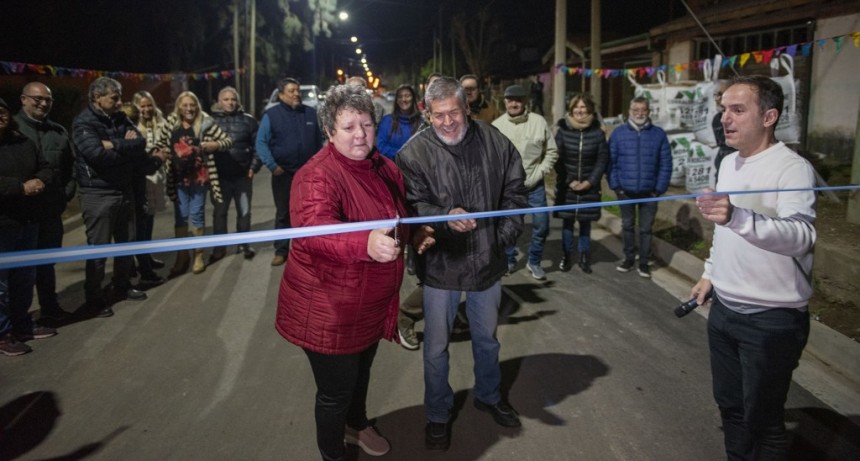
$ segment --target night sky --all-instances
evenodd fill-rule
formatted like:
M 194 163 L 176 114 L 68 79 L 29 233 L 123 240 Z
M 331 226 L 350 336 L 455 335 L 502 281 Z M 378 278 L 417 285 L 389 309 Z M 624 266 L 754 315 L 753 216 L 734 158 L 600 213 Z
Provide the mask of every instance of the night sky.
M 209 48 L 230 47 L 230 30 L 202 31 L 190 25 L 182 34 L 175 33 L 189 23 L 186 18 L 196 15 L 207 22 L 220 13 L 212 5 L 225 4 L 227 0 L 14 0 L 3 0 L 0 23 L 0 60 L 59 65 L 65 67 L 142 72 L 201 71 L 197 67 L 219 69 L 229 68 L 233 64 L 223 55 L 199 56 L 199 64 L 172 63 L 166 50 L 182 50 L 183 40 L 175 37 L 202 35 Z M 468 6 L 490 4 L 500 19 L 504 38 L 521 46 L 531 46 L 542 54 L 552 45 L 555 0 L 479 0 L 467 2 L 459 0 L 339 0 L 339 8 L 350 12 L 350 20 L 336 27 L 327 49 L 332 54 L 354 55 L 354 47 L 344 44 L 350 35 L 358 35 L 373 67 L 382 72 L 413 66 L 431 58 L 433 32 L 442 24 L 447 43 L 445 51 L 450 52 L 449 29 L 450 17 Z M 616 0 L 603 3 L 603 39 L 608 40 L 630 36 L 685 13 L 679 3 L 662 0 Z M 588 37 L 590 24 L 590 0 L 568 0 L 568 31 L 570 36 Z M 286 73 L 307 65 L 307 54 L 294 53 Z M 257 0 L 260 9 L 265 9 L 267 0 Z

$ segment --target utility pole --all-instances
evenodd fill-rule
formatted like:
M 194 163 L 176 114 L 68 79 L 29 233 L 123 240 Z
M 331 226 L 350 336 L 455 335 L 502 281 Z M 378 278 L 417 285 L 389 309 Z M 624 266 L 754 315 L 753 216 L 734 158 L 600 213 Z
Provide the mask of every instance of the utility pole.
M 591 62 L 592 69 L 598 69 L 602 67 L 601 30 L 601 4 L 600 0 L 591 0 Z M 594 73 L 592 80 L 591 94 L 596 105 L 596 113 L 602 114 L 602 77 Z
M 566 61 L 567 33 L 566 30 L 567 6 L 567 0 L 556 0 L 555 33 L 554 60 L 550 71 L 553 76 L 552 101 L 552 112 L 553 120 L 557 120 L 563 117 L 565 112 L 564 101 L 566 90 L 566 74 L 555 68 L 555 65 L 560 64 L 564 65 Z
M 256 0 L 251 0 L 250 25 L 250 47 L 249 45 L 250 61 L 249 72 L 248 76 L 250 95 L 250 113 L 255 117 L 257 117 L 256 108 L 256 68 Z
M 239 16 L 240 0 L 234 0 L 233 29 L 233 44 L 234 66 L 234 81 L 236 90 L 239 95 L 241 95 L 241 76 L 240 72 L 241 64 L 240 49 Z

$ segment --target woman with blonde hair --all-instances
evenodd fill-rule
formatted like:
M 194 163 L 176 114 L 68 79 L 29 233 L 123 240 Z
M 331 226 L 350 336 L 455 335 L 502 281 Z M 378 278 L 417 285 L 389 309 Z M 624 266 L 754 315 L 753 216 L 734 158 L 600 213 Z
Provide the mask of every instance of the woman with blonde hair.
M 167 181 L 167 194 L 174 203 L 175 217 L 175 237 L 185 237 L 189 235 L 189 220 L 191 236 L 203 236 L 205 224 L 205 198 L 207 187 L 211 190 L 213 201 L 218 202 L 222 200 L 213 153 L 222 150 L 228 149 L 232 144 L 232 140 L 221 130 L 212 117 L 204 112 L 196 95 L 188 90 L 177 96 L 174 112 L 169 115 L 156 142 L 156 148 L 166 148 L 171 151 L 166 163 Z M 188 251 L 180 250 L 169 276 L 174 278 L 188 270 L 190 257 Z M 203 273 L 205 266 L 202 247 L 194 250 L 195 254 L 192 270 L 196 274 Z

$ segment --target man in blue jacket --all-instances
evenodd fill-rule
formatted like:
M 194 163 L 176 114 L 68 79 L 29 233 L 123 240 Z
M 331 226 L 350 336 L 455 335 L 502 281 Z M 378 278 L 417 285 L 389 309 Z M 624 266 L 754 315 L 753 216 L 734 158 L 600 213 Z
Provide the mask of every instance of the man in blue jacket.
M 263 163 L 272 173 L 271 185 L 276 208 L 275 229 L 291 228 L 289 209 L 290 191 L 294 175 L 322 146 L 322 134 L 319 128 L 316 110 L 301 103 L 300 82 L 292 78 L 285 78 L 278 83 L 278 95 L 280 102 L 266 111 L 263 116 L 257 133 L 256 146 L 257 155 Z M 285 263 L 289 247 L 289 240 L 282 239 L 274 241 L 275 253 L 271 263 L 274 267 Z
M 672 168 L 672 162 L 668 138 L 664 130 L 651 124 L 649 102 L 646 98 L 638 97 L 631 101 L 627 123 L 618 127 L 613 131 L 609 141 L 610 157 L 610 170 L 608 178 L 610 188 L 614 190 L 619 200 L 650 198 L 662 195 L 668 189 Z M 651 277 L 648 261 L 651 249 L 652 228 L 657 208 L 657 201 L 628 204 L 621 206 L 624 261 L 616 269 L 621 272 L 630 272 L 635 264 L 635 228 L 637 209 L 639 220 L 639 259 L 638 274 L 646 279 Z

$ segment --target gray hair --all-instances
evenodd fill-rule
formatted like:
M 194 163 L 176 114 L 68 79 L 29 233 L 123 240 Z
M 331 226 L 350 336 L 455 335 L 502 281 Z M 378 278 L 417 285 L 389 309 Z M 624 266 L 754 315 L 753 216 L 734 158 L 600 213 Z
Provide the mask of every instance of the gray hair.
M 220 99 L 221 95 L 226 92 L 231 92 L 236 96 L 237 102 L 240 102 L 240 97 L 238 92 L 234 87 L 230 86 L 226 86 L 219 91 L 218 95 L 218 99 Z
M 91 102 L 97 98 L 108 94 L 114 91 L 118 93 L 122 93 L 122 85 L 116 80 L 109 77 L 99 77 L 90 84 L 89 88 L 88 97 Z
M 643 104 L 647 107 L 646 108 L 650 110 L 650 100 L 642 96 L 637 96 L 639 97 L 635 97 L 631 100 L 630 105 L 632 108 L 632 105 L 638 103 Z
M 326 93 L 326 98 L 322 104 L 318 109 L 318 116 L 320 125 L 324 130 L 326 134 L 335 132 L 335 122 L 338 113 L 344 110 L 351 109 L 361 113 L 368 113 L 376 126 L 375 108 L 372 100 L 366 89 L 357 85 L 344 84 L 331 86 Z
M 438 100 L 448 99 L 452 97 L 456 97 L 460 104 L 461 108 L 465 109 L 467 106 L 465 92 L 460 82 L 454 78 L 442 76 L 436 79 L 427 87 L 424 98 L 425 104 L 425 108 L 428 112 L 431 108 L 431 103 Z

